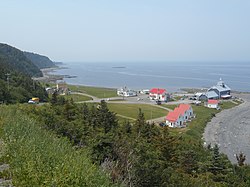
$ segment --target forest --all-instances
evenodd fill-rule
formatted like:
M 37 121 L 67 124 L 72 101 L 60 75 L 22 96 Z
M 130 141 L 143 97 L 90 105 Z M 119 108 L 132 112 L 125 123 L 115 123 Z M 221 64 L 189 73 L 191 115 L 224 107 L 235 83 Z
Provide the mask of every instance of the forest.
M 26 58 L 23 52 L 13 47 L 9 46 L 5 44 L 0 44 L 0 103 L 22 103 L 27 102 L 30 98 L 35 97 L 39 97 L 42 101 L 46 101 L 48 97 L 45 90 L 39 82 L 35 81 L 30 77 L 35 76 L 41 76 L 42 74 L 39 68 L 33 64 L 30 60 Z
M 138 111 L 138 117 L 135 123 L 126 122 L 121 125 L 113 112 L 110 112 L 104 100 L 98 104 L 76 104 L 71 100 L 67 100 L 55 94 L 52 97 L 50 106 L 35 107 L 37 106 L 22 107 L 22 111 L 28 114 L 33 118 L 41 122 L 43 128 L 56 134 L 60 137 L 66 137 L 71 142 L 73 146 L 80 150 L 88 150 L 91 161 L 93 163 L 107 173 L 113 183 L 122 186 L 223 186 L 250 186 L 250 167 L 244 164 L 245 159 L 243 155 L 238 155 L 238 165 L 232 165 L 225 155 L 219 153 L 218 146 L 213 147 L 209 146 L 204 148 L 200 140 L 188 140 L 182 136 L 170 135 L 168 127 L 161 128 L 155 125 L 146 123 L 143 112 Z

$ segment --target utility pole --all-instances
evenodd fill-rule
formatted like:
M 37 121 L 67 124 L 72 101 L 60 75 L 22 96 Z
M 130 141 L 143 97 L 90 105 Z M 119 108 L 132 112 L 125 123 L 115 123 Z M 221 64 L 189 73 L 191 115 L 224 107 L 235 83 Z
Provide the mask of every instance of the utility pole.
M 8 73 L 4 74 L 7 76 L 7 80 L 8 90 L 9 92 L 9 80 L 10 74 Z

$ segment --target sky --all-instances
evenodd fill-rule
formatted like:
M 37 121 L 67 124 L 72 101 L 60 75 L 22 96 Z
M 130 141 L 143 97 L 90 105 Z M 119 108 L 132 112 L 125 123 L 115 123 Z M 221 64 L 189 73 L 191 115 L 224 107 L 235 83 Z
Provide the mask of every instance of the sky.
M 22 50 L 34 52 L 48 56 L 54 61 L 73 62 L 97 62 L 158 61 L 198 61 L 202 62 L 233 61 L 231 62 L 243 61 L 250 62 L 250 0 L 21 0 L 0 0 L 0 42 L 14 46 Z

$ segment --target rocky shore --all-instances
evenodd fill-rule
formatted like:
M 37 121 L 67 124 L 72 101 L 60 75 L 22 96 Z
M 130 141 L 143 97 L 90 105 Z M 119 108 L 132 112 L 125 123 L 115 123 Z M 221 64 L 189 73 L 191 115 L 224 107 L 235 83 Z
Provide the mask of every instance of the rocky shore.
M 229 160 L 233 163 L 237 163 L 236 154 L 240 154 L 242 151 L 246 156 L 246 163 L 250 164 L 250 94 L 237 94 L 236 96 L 243 99 L 245 102 L 236 107 L 226 110 L 224 110 L 216 115 L 206 126 L 205 131 L 203 135 L 204 139 L 206 145 L 210 144 L 212 145 L 218 144 L 220 151 L 228 156 Z

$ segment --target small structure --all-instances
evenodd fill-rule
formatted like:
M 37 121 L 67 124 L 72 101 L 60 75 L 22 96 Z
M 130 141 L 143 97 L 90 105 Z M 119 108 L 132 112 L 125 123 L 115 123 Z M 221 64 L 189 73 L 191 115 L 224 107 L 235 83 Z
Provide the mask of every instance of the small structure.
M 169 101 L 170 97 L 169 93 L 166 93 L 168 92 L 164 89 L 156 88 L 154 88 L 150 90 L 149 93 L 149 98 L 152 100 L 156 100 L 160 101 L 165 102 Z
M 174 109 L 174 111 L 169 112 L 167 116 L 166 117 L 166 125 L 170 126 L 168 127 L 177 128 L 186 127 L 186 123 L 189 119 L 190 121 L 193 116 L 194 118 L 194 115 L 193 110 L 191 106 L 187 104 L 180 104 L 179 106 Z
M 67 82 L 59 82 L 58 84 L 57 82 L 56 91 L 57 91 L 59 95 L 67 95 L 71 92 L 70 91 L 66 83 Z
M 210 99 L 210 101 L 209 99 L 206 105 L 208 108 L 212 108 L 217 109 L 219 108 L 219 101 L 218 100 L 214 100 Z
M 207 97 L 205 93 L 197 92 L 195 95 L 196 100 L 201 101 L 207 100 Z
M 227 99 L 232 97 L 231 94 L 231 90 L 224 82 L 221 78 L 220 79 L 216 86 L 214 86 L 207 90 L 209 91 L 207 93 L 208 99 L 216 99 L 216 97 L 218 98 Z
M 122 88 L 121 88 L 117 90 L 117 94 L 118 96 L 129 97 L 137 96 L 137 92 L 133 90 L 131 90 L 126 87 Z

